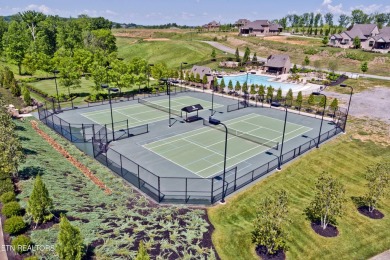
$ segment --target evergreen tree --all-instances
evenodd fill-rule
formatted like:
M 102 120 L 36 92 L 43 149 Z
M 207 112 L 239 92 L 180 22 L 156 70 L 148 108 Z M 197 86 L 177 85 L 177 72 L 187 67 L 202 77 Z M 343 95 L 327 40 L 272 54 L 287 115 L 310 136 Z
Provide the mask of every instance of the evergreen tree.
M 331 109 L 335 112 L 338 108 L 338 99 L 336 98 L 334 98 L 331 103 L 330 105 Z
M 274 89 L 272 86 L 268 86 L 270 87 L 267 87 L 267 93 L 266 97 L 268 101 L 272 101 L 273 97 Z
M 297 95 L 296 101 L 296 105 L 300 110 L 302 106 L 303 98 L 302 91 L 299 91 Z
M 216 52 L 214 48 L 213 49 L 211 55 L 211 59 L 214 60 L 216 59 Z
M 243 87 L 242 85 L 242 90 L 244 93 L 248 93 L 248 87 L 247 82 L 244 82 Z
M 295 63 L 292 69 L 292 73 L 294 73 L 294 74 L 298 72 L 298 69 L 296 64 Z
M 139 247 L 137 255 L 135 259 L 136 260 L 149 260 L 150 258 L 150 257 L 147 252 L 147 250 L 144 245 L 143 241 L 141 241 L 139 245 Z
M 290 88 L 287 93 L 286 96 L 286 102 L 291 106 L 293 102 L 293 93 L 291 88 Z
M 310 94 L 309 98 L 308 99 L 308 104 L 311 105 L 311 106 L 315 104 L 315 98 L 313 94 Z
M 255 95 L 256 93 L 256 87 L 253 83 L 250 88 L 250 93 L 251 95 Z
M 226 86 L 224 79 L 223 77 L 221 80 L 220 87 L 221 87 L 221 91 L 224 91 Z
M 236 62 L 240 62 L 241 61 L 238 48 L 237 46 L 235 53 L 235 58 Z
M 38 175 L 35 180 L 32 192 L 28 201 L 26 210 L 36 224 L 36 227 L 39 223 L 43 223 L 52 219 L 53 216 L 51 212 L 53 208 L 53 203 L 48 191 L 40 176 Z
M 188 82 L 190 82 L 190 78 L 191 80 L 190 75 L 189 71 L 186 71 L 185 81 L 186 80 Z
M 230 91 L 234 90 L 233 89 L 233 85 L 232 80 L 229 80 L 228 85 L 229 92 Z
M 282 90 L 280 87 L 277 91 L 276 99 L 277 101 L 281 101 L 282 99 Z
M 257 60 L 257 55 L 255 52 L 252 58 L 252 62 L 254 63 L 257 63 L 258 59 Z
M 59 226 L 60 229 L 58 235 L 55 247 L 55 249 L 61 260 L 81 260 L 84 254 L 84 250 L 83 239 L 80 232 L 78 228 L 72 226 L 66 216 L 62 214 Z
M 241 91 L 241 86 L 239 82 L 240 81 L 236 81 L 235 90 L 236 92 Z
M 208 83 L 207 75 L 205 75 L 207 74 L 203 75 L 202 81 L 203 87 L 204 89 L 204 85 Z M 197 75 L 199 75 L 198 73 Z
M 26 105 L 29 106 L 32 104 L 32 101 L 29 89 L 25 87 L 24 86 L 23 93 L 23 99 Z
M 245 50 L 243 59 L 243 63 L 247 63 L 249 61 L 250 55 L 250 51 L 249 47 L 246 47 Z
M 197 83 L 201 83 L 200 74 L 198 73 L 196 73 L 195 82 Z
M 368 62 L 366 61 L 364 62 L 362 62 L 361 67 L 362 68 L 360 68 L 363 73 L 366 73 L 368 70 Z
M 361 46 L 361 41 L 359 37 L 357 35 L 353 40 L 353 45 L 355 49 L 359 49 Z
M 304 60 L 304 65 L 307 66 L 310 64 L 310 60 L 308 56 L 306 56 Z
M 264 85 L 260 84 L 258 91 L 258 94 L 262 101 L 264 100 L 265 93 L 265 89 Z
M 322 43 L 325 47 L 329 42 L 329 40 L 328 36 L 325 36 L 322 41 Z

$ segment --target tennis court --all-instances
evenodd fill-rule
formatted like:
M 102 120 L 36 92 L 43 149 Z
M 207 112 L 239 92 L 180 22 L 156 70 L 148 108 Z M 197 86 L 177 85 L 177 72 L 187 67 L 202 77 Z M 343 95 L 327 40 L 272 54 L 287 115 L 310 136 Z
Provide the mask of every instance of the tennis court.
M 224 128 L 217 129 L 214 125 L 214 127 L 205 127 L 185 133 L 143 145 L 143 147 L 189 171 L 203 178 L 211 177 L 222 172 L 223 170 L 225 139 Z M 272 148 L 275 143 L 281 143 L 283 131 L 284 121 L 265 116 L 252 113 L 247 115 L 223 122 L 228 128 L 227 168 L 232 167 Z M 287 122 L 285 136 L 285 142 L 312 130 L 312 128 L 293 123 Z M 250 141 L 250 139 L 256 139 L 261 141 Z
M 123 124 L 119 123 L 116 123 L 116 128 L 126 128 L 128 119 L 128 126 L 131 127 L 152 123 L 158 121 L 168 119 L 167 113 L 169 105 L 169 101 L 166 97 L 165 99 L 156 100 L 148 99 L 148 101 L 144 100 L 140 100 L 140 103 L 117 108 L 113 108 L 113 122 L 123 122 Z M 180 116 L 182 107 L 198 104 L 201 104 L 205 110 L 212 108 L 211 102 L 188 96 L 180 96 L 182 97 L 171 98 L 171 111 L 172 115 Z M 111 130 L 110 126 L 111 120 L 110 109 L 103 110 L 95 111 L 81 114 L 84 117 L 98 124 L 102 125 L 107 124 L 107 128 Z M 223 105 L 214 102 L 214 108 L 223 107 Z M 156 106 L 162 108 L 165 112 L 152 107 L 150 106 Z M 146 102 L 146 104 L 140 104 L 142 102 Z

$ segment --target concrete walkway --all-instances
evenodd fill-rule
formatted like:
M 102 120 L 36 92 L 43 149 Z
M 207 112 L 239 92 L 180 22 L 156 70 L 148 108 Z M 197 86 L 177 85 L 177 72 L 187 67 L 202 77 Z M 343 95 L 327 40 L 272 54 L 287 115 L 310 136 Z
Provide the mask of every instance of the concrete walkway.
M 390 258 L 390 250 L 389 250 L 387 251 L 386 251 L 369 259 L 370 260 L 389 260 Z
M 344 74 L 351 78 L 354 78 L 358 76 L 361 77 L 377 79 L 384 80 L 389 80 L 390 82 L 390 77 L 388 76 L 382 76 L 367 74 L 356 73 L 350 72 L 338 71 L 334 71 L 338 74 Z M 218 42 L 210 41 L 200 41 L 206 43 L 222 51 L 227 53 L 234 54 L 236 50 L 232 48 L 222 44 Z M 257 56 L 259 57 L 257 57 L 259 61 L 266 61 L 266 58 Z M 239 56 L 244 56 L 244 52 L 240 51 L 239 52 Z M 310 66 L 306 66 L 306 68 L 312 69 L 316 69 L 315 68 Z M 325 71 L 330 72 L 330 70 L 321 68 L 322 71 Z M 296 63 L 297 67 L 301 67 L 301 65 L 297 64 Z

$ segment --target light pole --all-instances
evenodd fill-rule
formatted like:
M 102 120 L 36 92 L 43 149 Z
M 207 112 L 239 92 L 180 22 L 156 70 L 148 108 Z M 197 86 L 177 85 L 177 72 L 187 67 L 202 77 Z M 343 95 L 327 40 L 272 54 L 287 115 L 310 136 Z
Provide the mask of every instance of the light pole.
M 169 127 L 173 126 L 171 124 L 171 105 L 170 90 L 170 83 L 168 79 L 166 78 L 161 78 L 160 81 L 164 82 L 166 85 L 167 89 L 167 93 L 169 101 Z
M 59 96 L 57 83 L 56 78 L 57 78 L 56 75 L 57 74 L 60 72 L 57 70 L 53 70 L 54 77 L 56 89 L 57 101 L 59 110 L 61 109 L 59 100 Z
M 345 134 L 346 130 L 346 125 L 349 113 L 350 106 L 351 102 L 351 100 L 353 93 L 354 90 L 352 86 L 349 86 L 345 84 L 340 84 L 340 87 L 344 87 L 343 88 L 347 87 L 351 89 L 349 102 L 348 105 L 347 114 L 345 119 L 345 123 L 343 131 Z
M 323 107 L 321 122 L 319 132 L 318 139 L 317 143 L 316 148 L 319 148 L 320 139 L 322 127 L 324 114 L 325 112 L 327 97 L 326 95 L 319 92 L 312 92 L 313 95 L 317 96 L 321 96 L 321 95 L 325 97 L 324 108 Z
M 225 186 L 226 170 L 226 166 L 227 148 L 228 130 L 227 126 L 219 120 L 209 117 L 209 123 L 215 125 L 223 125 L 225 129 L 225 145 L 224 158 L 223 175 L 223 187 L 222 194 L 221 203 L 225 204 Z
M 185 64 L 185 65 L 189 63 L 186 62 L 181 62 L 180 67 L 180 80 L 181 80 L 180 84 L 182 85 L 182 81 L 184 80 L 182 80 L 184 76 L 183 73 L 182 69 L 182 65 Z
M 111 118 L 112 130 L 112 136 L 113 140 L 115 140 L 114 129 L 114 123 L 112 107 L 111 98 L 111 92 L 115 92 L 115 93 L 119 91 L 119 89 L 117 88 L 111 88 L 107 85 L 109 84 L 102 84 L 101 87 L 102 89 L 106 89 L 108 90 L 108 94 L 110 107 Z
M 150 85 L 149 87 L 150 81 L 150 67 L 155 65 L 153 64 L 148 64 L 147 68 L 146 66 L 147 80 L 147 87 L 149 90 Z M 140 84 L 139 86 L 139 95 L 140 93 Z
M 281 147 L 280 154 L 278 162 L 278 168 L 276 168 L 280 171 L 281 170 L 282 158 L 283 153 L 283 149 L 285 134 L 287 120 L 287 116 L 288 112 L 286 105 L 284 106 L 285 112 L 285 116 L 283 132 Z M 280 106 L 279 103 L 271 103 L 271 106 L 278 107 Z
M 108 77 L 108 70 L 112 69 L 111 65 L 110 67 L 108 62 L 107 61 L 106 72 L 106 84 L 109 84 Z
M 214 85 L 214 81 L 217 80 L 216 77 L 213 77 L 212 92 L 212 102 L 211 115 L 212 117 L 215 113 L 214 112 L 213 106 L 214 100 L 214 92 L 215 90 Z M 208 76 L 206 77 L 210 76 L 212 76 L 214 75 L 208 73 L 204 75 Z

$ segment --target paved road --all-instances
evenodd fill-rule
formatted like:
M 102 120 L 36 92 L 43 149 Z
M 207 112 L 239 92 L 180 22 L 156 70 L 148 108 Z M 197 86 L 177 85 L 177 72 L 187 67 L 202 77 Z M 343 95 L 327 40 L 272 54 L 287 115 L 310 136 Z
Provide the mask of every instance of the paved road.
M 390 77 L 386 76 L 382 76 L 367 74 L 354 73 L 350 72 L 336 71 L 337 74 L 344 74 L 351 78 L 354 78 L 358 76 L 361 77 L 371 78 L 385 80 L 389 80 L 390 82 Z M 224 52 L 235 54 L 235 49 L 229 47 L 218 42 L 210 41 L 201 41 L 208 44 Z M 257 56 L 259 57 L 257 57 L 259 61 L 266 61 L 266 58 Z M 244 52 L 240 51 L 239 52 L 240 56 L 244 56 Z M 313 67 L 307 66 L 307 68 L 312 69 L 316 69 Z M 330 71 L 327 69 L 321 69 L 324 71 Z M 301 67 L 301 65 L 297 64 L 296 63 L 297 67 Z

